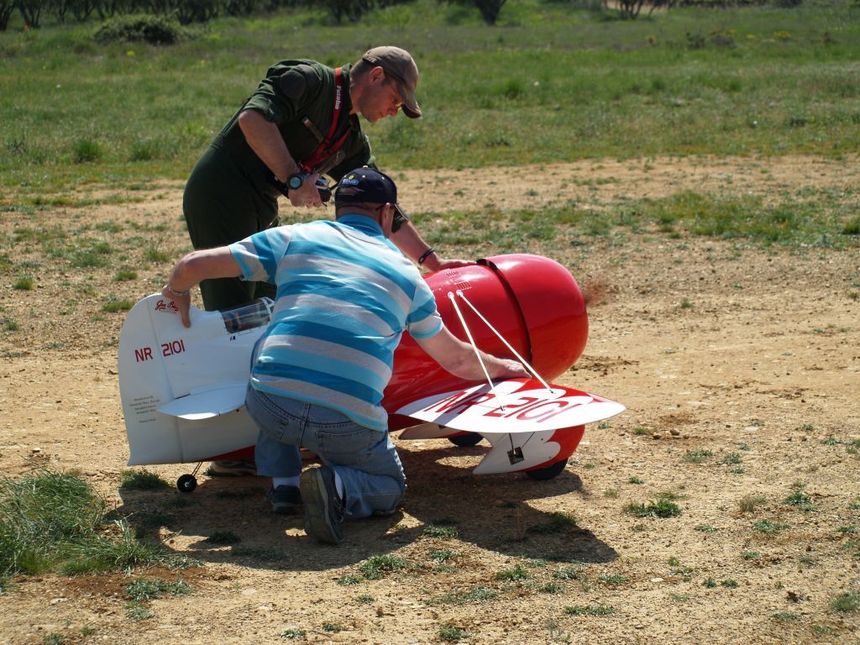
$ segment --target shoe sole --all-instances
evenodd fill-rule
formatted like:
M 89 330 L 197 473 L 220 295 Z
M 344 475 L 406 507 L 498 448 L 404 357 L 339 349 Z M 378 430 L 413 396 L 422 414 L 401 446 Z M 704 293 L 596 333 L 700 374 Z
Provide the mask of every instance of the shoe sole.
M 300 486 L 304 508 L 304 520 L 306 533 L 325 543 L 338 545 L 342 539 L 330 522 L 330 501 L 320 468 L 304 471 L 301 476 Z

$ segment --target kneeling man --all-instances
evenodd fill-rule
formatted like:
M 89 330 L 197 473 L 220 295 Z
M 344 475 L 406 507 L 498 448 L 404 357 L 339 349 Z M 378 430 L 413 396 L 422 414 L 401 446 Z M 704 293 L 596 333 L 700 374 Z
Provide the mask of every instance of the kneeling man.
M 175 302 L 185 325 L 189 326 L 190 289 L 202 279 L 237 276 L 250 281 L 269 281 L 278 287 L 271 322 L 255 348 L 245 406 L 259 428 L 256 455 L 258 474 L 274 478 L 270 496 L 275 512 L 294 513 L 303 503 L 306 531 L 322 542 L 337 544 L 342 540 L 342 520 L 394 512 L 405 490 L 405 476 L 399 457 L 387 431 L 387 414 L 380 402 L 392 372 L 393 356 L 404 331 L 411 335 L 423 350 L 447 370 L 464 379 L 479 380 L 484 376 L 472 347 L 456 338 L 444 327 L 433 294 L 416 267 L 388 239 L 406 219 L 398 207 L 396 185 L 389 176 L 364 166 L 344 175 L 335 192 L 336 219 L 270 228 L 229 246 L 192 252 L 177 263 L 162 294 Z M 491 378 L 528 376 L 520 362 L 481 353 Z M 318 454 L 323 466 L 302 470 L 300 447 Z

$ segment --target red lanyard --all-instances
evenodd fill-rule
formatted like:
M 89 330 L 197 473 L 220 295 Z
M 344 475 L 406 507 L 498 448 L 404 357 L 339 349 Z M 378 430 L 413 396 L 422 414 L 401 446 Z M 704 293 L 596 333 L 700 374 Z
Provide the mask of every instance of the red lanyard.
M 312 154 L 300 164 L 306 172 L 311 172 L 323 161 L 335 154 L 343 145 L 351 133 L 349 126 L 342 136 L 334 142 L 333 139 L 338 126 L 342 109 L 345 87 L 345 82 L 341 68 L 336 68 L 335 73 L 335 90 L 332 120 L 327 136 L 319 144 Z

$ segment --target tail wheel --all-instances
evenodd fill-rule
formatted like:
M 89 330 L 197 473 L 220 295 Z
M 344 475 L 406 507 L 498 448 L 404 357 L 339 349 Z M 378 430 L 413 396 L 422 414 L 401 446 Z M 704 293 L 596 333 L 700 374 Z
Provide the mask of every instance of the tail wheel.
M 177 479 L 176 486 L 179 492 L 186 493 L 191 493 L 197 488 L 197 481 L 195 476 L 191 474 L 184 474 Z
M 533 480 L 542 481 L 546 481 L 554 478 L 563 472 L 567 464 L 567 458 L 545 467 L 526 471 L 526 475 Z

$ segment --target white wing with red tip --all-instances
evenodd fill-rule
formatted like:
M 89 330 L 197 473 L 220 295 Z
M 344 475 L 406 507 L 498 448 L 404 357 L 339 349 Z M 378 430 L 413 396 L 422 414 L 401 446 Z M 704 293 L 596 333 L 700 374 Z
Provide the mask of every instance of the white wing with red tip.
M 487 383 L 426 397 L 401 407 L 397 413 L 419 420 L 462 431 L 474 432 L 484 435 L 530 433 L 578 426 L 605 420 L 622 412 L 625 408 L 622 404 L 571 388 L 556 385 L 546 388 L 536 380 L 520 378 L 501 381 L 491 389 Z

